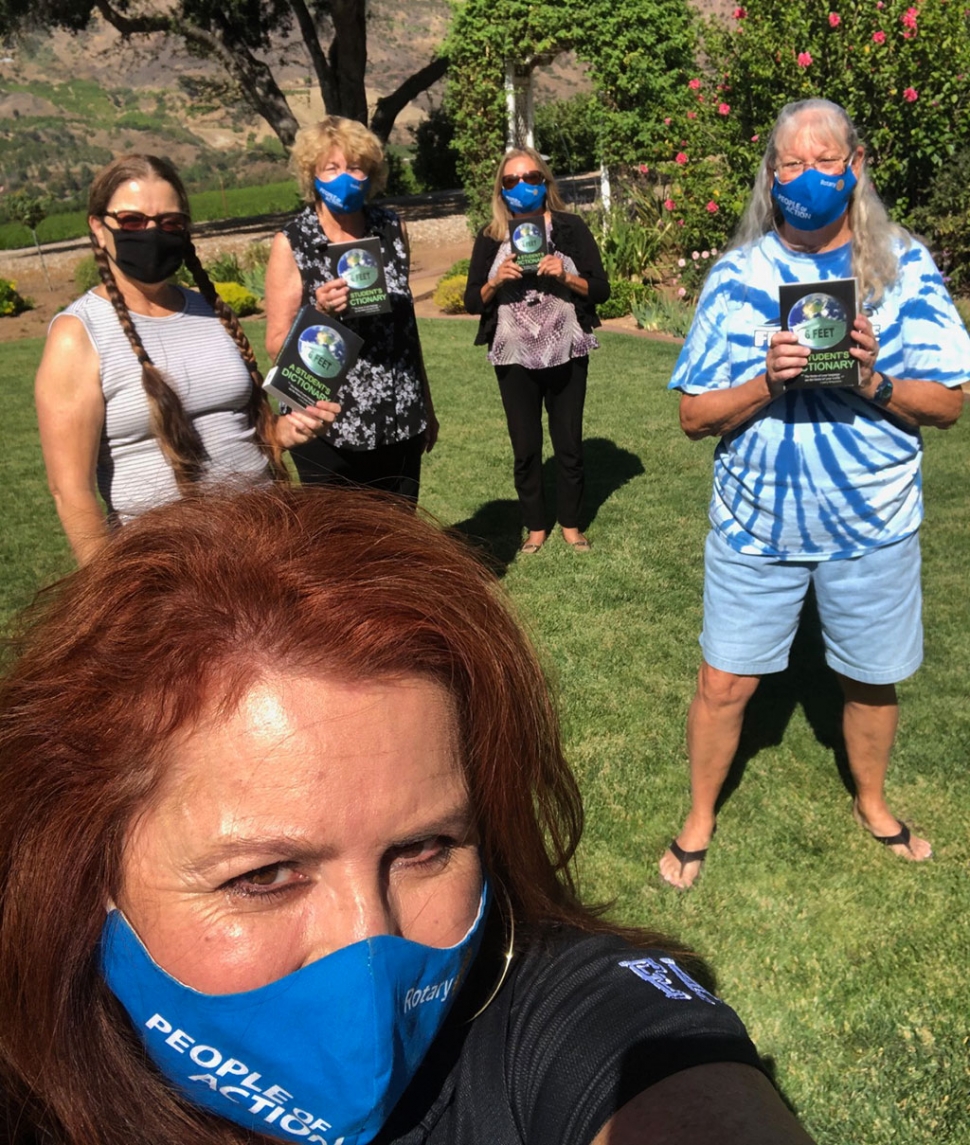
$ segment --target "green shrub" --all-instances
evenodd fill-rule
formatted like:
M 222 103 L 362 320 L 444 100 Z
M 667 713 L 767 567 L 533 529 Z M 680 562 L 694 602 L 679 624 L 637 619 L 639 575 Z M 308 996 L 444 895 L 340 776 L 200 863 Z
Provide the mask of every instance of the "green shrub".
M 633 301 L 632 312 L 638 327 L 645 330 L 665 333 L 680 337 L 685 337 L 692 321 L 694 312 L 694 306 L 682 296 L 664 291 L 652 290 Z
M 266 268 L 265 264 L 242 271 L 242 285 L 254 295 L 261 300 L 265 298 L 265 288 Z
M 606 114 L 604 106 L 593 92 L 574 95 L 566 100 L 556 100 L 538 106 L 535 111 L 535 137 L 537 150 L 548 156 L 551 168 L 558 176 L 590 171 L 598 167 L 601 145 L 602 125 Z
M 28 298 L 23 297 L 16 289 L 15 283 L 0 277 L 0 317 L 13 316 L 34 308 L 34 303 Z
M 926 206 L 914 210 L 907 221 L 912 228 L 923 236 L 932 248 L 937 262 L 952 293 L 959 294 L 970 294 L 970 146 L 962 150 L 940 171 L 935 180 Z
M 101 283 L 101 278 L 93 255 L 87 255 L 80 260 L 74 269 L 74 283 L 79 294 L 83 294 Z
M 243 284 L 243 270 L 238 257 L 235 253 L 219 253 L 203 265 L 212 282 Z
M 470 259 L 466 258 L 457 261 L 448 269 L 442 277 L 447 278 L 461 276 L 467 278 L 470 268 Z
M 452 146 L 454 135 L 454 123 L 449 113 L 442 106 L 431 108 L 427 118 L 416 127 L 410 129 L 414 142 L 413 174 L 419 189 L 424 191 L 451 190 L 461 185 L 457 167 L 458 154 Z
M 393 196 L 406 196 L 416 194 L 422 189 L 419 184 L 412 169 L 412 164 L 408 159 L 394 151 L 388 150 L 385 155 L 388 172 L 385 194 Z
M 628 279 L 621 278 L 610 280 L 611 295 L 607 302 L 597 307 L 597 313 L 601 319 L 609 319 L 620 318 L 630 314 L 635 295 L 635 284 Z
M 970 330 L 970 298 L 962 297 L 954 300 L 959 314 L 965 326 Z
M 238 283 L 232 281 L 226 282 L 214 281 L 214 285 L 218 293 L 222 298 L 235 312 L 240 318 L 253 314 L 260 309 L 259 300 L 254 294 Z
M 464 295 L 467 279 L 467 275 L 446 275 L 439 280 L 433 295 L 433 301 L 437 307 L 447 314 L 458 314 L 465 313 Z

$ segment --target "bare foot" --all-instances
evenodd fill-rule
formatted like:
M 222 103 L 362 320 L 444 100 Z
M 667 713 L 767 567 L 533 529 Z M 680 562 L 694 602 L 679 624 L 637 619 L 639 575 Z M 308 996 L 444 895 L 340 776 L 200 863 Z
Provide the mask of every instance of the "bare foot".
M 922 862 L 932 857 L 932 848 L 929 841 L 912 833 L 906 825 L 896 818 L 885 808 L 869 817 L 864 814 L 855 800 L 853 806 L 853 816 L 858 824 L 878 841 L 883 842 L 888 848 L 901 857 L 910 861 Z M 896 842 L 887 842 L 894 838 Z
M 673 840 L 661 858 L 659 865 L 661 877 L 670 885 L 681 890 L 688 890 L 698 878 L 711 839 L 715 829 L 696 828 L 691 825 L 689 817 L 677 839 Z

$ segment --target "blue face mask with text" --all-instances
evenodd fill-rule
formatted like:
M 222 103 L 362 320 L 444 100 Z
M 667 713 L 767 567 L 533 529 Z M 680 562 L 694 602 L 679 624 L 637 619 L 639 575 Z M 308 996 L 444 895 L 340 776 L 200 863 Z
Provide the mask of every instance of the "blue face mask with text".
M 314 178 L 314 186 L 318 195 L 327 208 L 337 213 L 349 214 L 358 211 L 364 206 L 370 186 L 369 176 L 360 181 L 344 171 L 329 182 Z
M 343 948 L 261 988 L 222 996 L 201 993 L 178 982 L 156 964 L 119 910 L 110 911 L 101 934 L 101 973 L 126 1010 L 157 1068 L 194 1104 L 257 1133 L 278 1139 L 328 1145 L 365 1145 L 376 1136 L 419 1067 L 443 1023 L 481 943 L 489 896 L 486 882 L 474 923 L 459 944 L 442 950 L 384 934 Z
M 524 214 L 542 211 L 544 207 L 547 189 L 545 184 L 533 185 L 521 181 L 510 191 L 503 188 L 501 194 L 504 201 L 513 213 Z
M 849 198 L 858 183 L 850 166 L 844 174 L 836 176 L 824 174 L 813 168 L 808 168 L 791 182 L 781 184 L 776 175 L 771 191 L 772 197 L 779 207 L 787 223 L 797 230 L 810 231 L 822 228 L 837 220 L 846 210 Z

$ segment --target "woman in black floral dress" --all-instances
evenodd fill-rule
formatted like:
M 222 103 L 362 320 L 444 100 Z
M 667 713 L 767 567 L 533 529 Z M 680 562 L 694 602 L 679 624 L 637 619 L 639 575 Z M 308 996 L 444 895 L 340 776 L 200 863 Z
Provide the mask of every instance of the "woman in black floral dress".
M 290 451 L 303 483 L 342 482 L 379 488 L 417 501 L 422 453 L 432 449 L 438 433 L 408 281 L 410 251 L 404 226 L 394 211 L 368 204 L 368 198 L 383 188 L 386 172 L 382 147 L 377 137 L 359 122 L 339 117 L 330 117 L 297 133 L 291 161 L 307 206 L 275 236 L 266 275 L 267 352 L 275 358 L 300 307 L 310 303 L 341 321 L 365 340 L 361 354 L 339 395 L 342 411 L 326 434 Z M 346 316 L 349 288 L 344 279 L 333 277 L 325 262 L 328 244 L 375 236 L 381 242 L 391 313 L 353 318 Z

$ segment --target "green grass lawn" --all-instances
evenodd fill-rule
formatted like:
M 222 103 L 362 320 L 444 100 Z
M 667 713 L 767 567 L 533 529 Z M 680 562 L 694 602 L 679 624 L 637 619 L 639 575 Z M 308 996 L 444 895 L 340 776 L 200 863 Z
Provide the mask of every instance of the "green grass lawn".
M 613 902 L 616 918 L 680 935 L 713 963 L 722 995 L 740 1011 L 789 1102 L 821 1145 L 965 1145 L 970 1139 L 969 1003 L 964 978 L 970 947 L 970 799 L 965 778 L 970 755 L 970 624 L 966 568 L 970 567 L 969 416 L 948 434 L 926 433 L 924 563 L 926 663 L 901 689 L 901 730 L 889 784 L 892 806 L 931 837 L 937 857 L 923 866 L 905 863 L 877 845 L 851 822 L 849 795 L 841 777 L 837 690 L 810 624 L 802 627 L 793 669 L 766 680 L 750 708 L 732 792 L 721 810 L 717 840 L 697 889 L 683 896 L 660 884 L 656 862 L 687 809 L 687 767 L 682 728 L 699 656 L 702 561 L 713 444 L 688 442 L 677 428 L 676 399 L 664 392 L 677 347 L 607 333 L 593 361 L 586 417 L 590 555 L 574 554 L 555 535 L 536 557 L 514 560 L 519 534 L 508 443 L 497 388 L 469 322 L 436 320 L 421 325 L 442 431 L 424 470 L 422 502 L 436 517 L 482 543 L 541 649 L 559 691 L 569 753 L 582 782 L 589 818 L 579 866 L 587 898 Z M 0 541 L 0 609 L 8 612 L 71 565 L 44 483 L 29 391 L 40 342 L 5 345 L 0 365 L 7 425 L 3 464 L 7 498 Z M 262 343 L 260 323 L 250 323 L 255 342 Z

